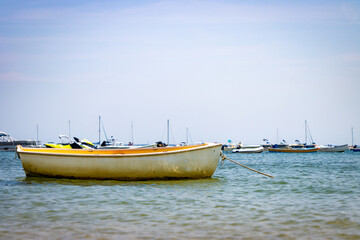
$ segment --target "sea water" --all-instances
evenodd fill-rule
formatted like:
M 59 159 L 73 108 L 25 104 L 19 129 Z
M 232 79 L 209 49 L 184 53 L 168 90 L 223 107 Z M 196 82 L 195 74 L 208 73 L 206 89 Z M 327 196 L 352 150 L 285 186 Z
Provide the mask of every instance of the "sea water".
M 227 154 L 227 157 L 247 166 L 274 176 L 270 178 L 248 170 L 229 161 L 221 162 L 212 178 L 195 180 L 150 181 L 112 181 L 35 178 L 26 178 L 20 160 L 14 158 L 14 152 L 0 152 L 0 239 L 360 239 L 360 153 L 349 152 L 341 153 L 272 153 L 266 152 L 259 154 Z

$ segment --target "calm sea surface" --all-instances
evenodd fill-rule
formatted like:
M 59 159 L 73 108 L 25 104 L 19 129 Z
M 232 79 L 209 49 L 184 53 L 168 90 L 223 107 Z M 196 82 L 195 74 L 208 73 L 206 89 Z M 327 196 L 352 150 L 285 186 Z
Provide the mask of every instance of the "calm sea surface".
M 26 178 L 19 159 L 14 159 L 14 152 L 0 152 L 0 239 L 360 239 L 360 153 L 309 153 L 301 154 L 287 153 L 227 154 L 228 157 L 250 167 L 275 176 L 274 179 L 252 172 L 229 161 L 219 165 L 212 178 L 199 180 L 151 181 L 104 181 L 37 178 Z

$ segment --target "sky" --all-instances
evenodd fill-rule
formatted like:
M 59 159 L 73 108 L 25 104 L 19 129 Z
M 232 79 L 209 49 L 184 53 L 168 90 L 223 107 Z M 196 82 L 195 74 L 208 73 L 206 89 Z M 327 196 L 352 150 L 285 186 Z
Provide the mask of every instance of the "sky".
M 0 0 L 0 131 L 4 131 L 16 139 L 38 139 L 43 142 L 58 141 L 58 135 L 64 134 L 95 141 L 99 139 L 99 115 L 108 138 L 112 136 L 125 144 L 134 138 L 135 143 L 152 143 L 156 141 L 167 141 L 167 121 L 170 121 L 170 143 L 178 143 L 186 139 L 186 129 L 190 130 L 190 142 L 241 142 L 245 144 L 260 144 L 265 137 L 274 143 L 283 139 L 292 144 L 296 140 L 305 141 L 305 120 L 307 120 L 314 141 L 319 144 L 352 144 L 352 127 L 354 143 L 360 145 L 360 1 L 234 1 L 230 0 L 178 1 L 120 1 L 110 0 L 96 1 Z

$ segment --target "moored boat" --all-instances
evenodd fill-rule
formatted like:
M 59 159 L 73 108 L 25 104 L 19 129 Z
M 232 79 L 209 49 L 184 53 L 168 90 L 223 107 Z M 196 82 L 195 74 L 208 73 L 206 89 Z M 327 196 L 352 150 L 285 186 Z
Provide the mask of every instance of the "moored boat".
M 271 152 L 277 152 L 294 153 L 305 153 L 316 152 L 320 149 L 318 147 L 310 148 L 296 148 L 290 147 L 286 147 L 284 148 L 269 148 L 268 151 Z
M 346 152 L 344 151 L 348 150 L 348 144 L 340 145 L 334 145 L 328 144 L 330 145 L 320 145 L 319 147 L 319 151 L 322 152 Z
M 16 140 L 11 137 L 11 136 L 4 132 L 0 132 L 0 151 L 15 151 L 17 145 L 28 146 L 34 146 L 36 145 L 36 141 L 34 140 Z
M 199 145 L 182 146 L 170 147 L 160 147 L 132 149 L 84 149 L 30 148 L 17 147 L 17 155 L 21 160 L 26 176 L 41 176 L 63 178 L 98 179 L 135 180 L 158 179 L 195 178 L 207 178 L 212 176 L 216 169 L 219 161 L 220 156 L 221 144 L 213 143 L 206 143 Z
M 360 152 L 360 147 L 356 145 L 353 145 L 349 147 L 349 150 L 353 152 Z
M 291 148 L 301 148 L 299 149 L 306 148 L 315 148 L 317 147 L 316 143 L 313 142 L 312 144 L 302 143 L 298 140 L 295 140 L 295 144 L 292 144 L 288 146 Z
M 225 144 L 223 145 L 222 146 L 222 151 L 226 153 L 231 153 L 235 148 L 236 150 L 236 145 L 231 145 Z
M 272 145 L 268 139 L 263 139 L 263 141 L 264 143 L 260 145 L 265 149 L 263 150 L 265 150 L 272 147 Z
M 230 140 L 228 140 L 228 144 L 223 144 L 222 147 L 222 151 L 226 153 L 230 153 L 235 149 L 242 143 L 240 141 L 237 145 L 235 144 Z
M 262 153 L 264 151 L 264 147 L 260 146 L 256 147 L 243 147 L 232 150 L 233 153 Z
M 289 144 L 284 140 L 282 140 L 281 143 L 279 143 L 271 145 L 270 149 L 271 148 L 288 148 L 289 146 Z
M 60 143 L 54 144 L 56 143 L 47 143 L 46 142 L 45 147 L 50 148 L 57 148 L 74 149 L 93 148 L 95 148 L 94 144 L 86 139 L 82 139 L 81 142 L 77 137 L 73 137 L 75 141 L 71 141 L 69 137 L 66 135 L 59 135 L 59 139 L 60 138 L 62 142 Z

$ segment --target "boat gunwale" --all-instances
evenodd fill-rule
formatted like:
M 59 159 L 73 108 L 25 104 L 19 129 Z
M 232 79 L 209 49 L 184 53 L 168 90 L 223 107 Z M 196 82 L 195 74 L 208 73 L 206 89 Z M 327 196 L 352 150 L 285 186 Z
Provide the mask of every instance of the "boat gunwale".
M 126 150 L 132 151 L 137 149 L 120 149 L 122 153 L 111 154 L 113 153 L 106 153 L 106 151 L 112 152 L 115 149 L 101 149 L 101 153 L 93 153 L 97 151 L 94 149 L 55 149 L 60 151 L 49 152 L 31 151 L 25 151 L 30 149 L 33 150 L 33 148 L 23 148 L 22 146 L 18 145 L 16 149 L 17 154 L 26 154 L 48 156 L 75 157 L 105 158 L 110 157 L 136 157 L 151 156 L 162 155 L 177 154 L 186 152 L 195 151 L 213 148 L 219 147 L 223 144 L 217 143 L 207 143 L 199 145 L 189 148 L 183 148 L 176 150 L 175 149 L 180 147 L 174 147 L 173 146 L 174 150 L 169 149 L 169 147 L 165 148 L 152 148 L 148 149 L 149 151 L 153 150 L 157 152 L 126 153 Z M 165 149 L 168 151 L 160 151 Z M 86 152 L 85 154 L 80 152 Z M 140 149 L 143 150 L 148 150 L 146 149 Z M 125 154 L 123 151 L 125 150 Z
M 331 149 L 338 148 L 348 147 L 348 144 L 344 144 L 342 145 L 320 145 L 320 149 L 323 148 L 327 148 Z

